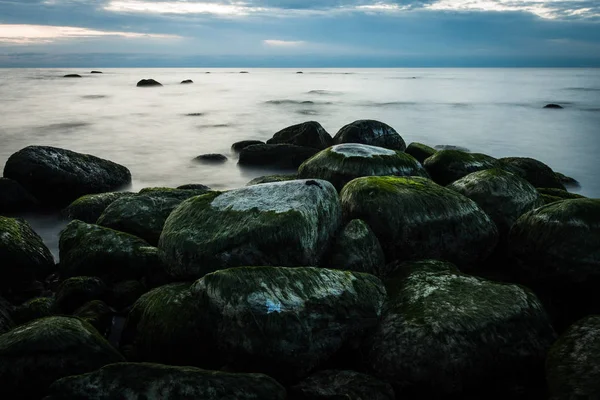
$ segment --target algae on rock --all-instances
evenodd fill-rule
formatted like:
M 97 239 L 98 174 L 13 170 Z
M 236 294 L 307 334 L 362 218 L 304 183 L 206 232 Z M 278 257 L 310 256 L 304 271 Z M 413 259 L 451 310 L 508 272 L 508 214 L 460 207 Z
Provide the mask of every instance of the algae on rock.
M 68 220 L 76 219 L 88 223 L 94 224 L 102 214 L 107 207 L 115 201 L 123 197 L 129 197 L 135 195 L 134 193 L 126 192 L 109 192 L 105 193 L 86 195 L 79 198 L 70 204 L 67 208 L 63 210 L 63 214 Z
M 423 162 L 423 165 L 431 177 L 433 181 L 441 185 L 445 186 L 471 173 L 487 169 L 500 167 L 501 163 L 496 159 L 488 155 L 477 153 L 469 153 L 457 150 L 440 150 Z

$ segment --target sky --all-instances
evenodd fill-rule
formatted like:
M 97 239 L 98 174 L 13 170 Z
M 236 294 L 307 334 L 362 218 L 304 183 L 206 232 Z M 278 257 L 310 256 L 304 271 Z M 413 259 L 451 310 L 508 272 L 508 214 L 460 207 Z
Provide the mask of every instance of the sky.
M 0 0 L 0 67 L 288 67 L 292 68 L 329 67 L 600 67 L 600 0 L 244 0 Z

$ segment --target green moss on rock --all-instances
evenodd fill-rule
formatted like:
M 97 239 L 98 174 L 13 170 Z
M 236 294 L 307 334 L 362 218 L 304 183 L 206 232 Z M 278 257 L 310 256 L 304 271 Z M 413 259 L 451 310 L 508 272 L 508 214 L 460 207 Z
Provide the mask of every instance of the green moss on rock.
M 434 155 L 438 151 L 431 147 L 421 143 L 415 142 L 411 142 L 408 146 L 405 151 L 408 154 L 414 157 L 418 162 L 422 163 L 428 158 Z
M 298 179 L 297 174 L 292 174 L 288 175 L 272 175 L 262 176 L 254 179 L 247 183 L 246 186 L 258 185 L 259 184 L 279 182 L 294 180 Z
M 500 167 L 500 162 L 496 159 L 487 155 L 479 153 L 469 153 L 457 150 L 441 150 L 436 153 L 424 161 L 423 165 L 433 180 L 439 184 L 445 186 L 471 173 L 483 170 Z
M 100 300 L 93 300 L 84 304 L 73 312 L 73 315 L 80 318 L 88 323 L 98 330 L 99 333 L 105 337 L 108 337 L 112 323 L 113 316 L 115 315 L 115 310 L 110 308 L 107 304 Z
M 31 299 L 16 307 L 13 313 L 13 317 L 16 324 L 22 324 L 41 318 L 48 317 L 54 314 L 56 310 L 54 304 L 54 299 L 51 297 L 40 297 Z
M 343 127 L 338 131 L 333 140 L 333 144 L 357 143 L 381 147 L 394 150 L 403 151 L 406 149 L 406 144 L 402 137 L 390 126 L 379 121 L 371 120 L 357 120 Z
M 274 134 L 273 138 L 268 140 L 266 144 L 289 144 L 315 148 L 321 150 L 326 148 L 332 145 L 333 140 L 329 133 L 316 121 L 310 121 L 288 127 Z
M 554 188 L 537 188 L 537 190 L 545 204 L 548 204 L 567 199 L 587 198 L 581 195 L 569 192 L 565 190 Z
M 518 174 L 536 187 L 566 189 L 559 178 L 549 166 L 535 159 L 522 157 L 510 157 L 498 159 L 503 164 L 502 168 L 509 168 L 510 171 Z
M 55 297 L 55 305 L 60 312 L 70 314 L 78 308 L 89 301 L 102 299 L 107 291 L 107 287 L 101 279 L 95 277 L 83 276 L 69 278 L 62 282 L 57 289 Z
M 396 400 L 393 388 L 388 384 L 368 375 L 353 371 L 325 370 L 317 372 L 290 389 L 290 398 L 294 400 L 324 400 L 341 399 L 370 400 Z
M 71 219 L 77 219 L 87 223 L 95 223 L 108 206 L 118 199 L 125 197 L 133 196 L 135 193 L 125 192 L 108 192 L 110 193 L 105 193 L 86 195 L 79 198 L 69 205 L 63 212 L 66 218 Z

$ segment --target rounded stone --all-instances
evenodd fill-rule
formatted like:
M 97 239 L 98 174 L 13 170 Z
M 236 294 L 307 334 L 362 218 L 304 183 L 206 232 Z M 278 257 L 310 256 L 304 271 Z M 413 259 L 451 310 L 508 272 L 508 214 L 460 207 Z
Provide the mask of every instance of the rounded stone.
M 272 138 L 267 141 L 267 144 L 290 144 L 300 146 L 315 148 L 321 150 L 331 146 L 333 144 L 333 140 L 329 133 L 316 121 L 310 121 L 288 127 L 274 134 Z
M 411 142 L 408 146 L 405 151 L 408 154 L 414 157 L 418 162 L 422 163 L 429 157 L 435 154 L 437 150 L 431 147 L 421 143 L 415 142 Z
M 359 143 L 368 145 L 381 147 L 394 150 L 403 151 L 407 148 L 403 139 L 393 128 L 386 124 L 379 121 L 371 120 L 357 120 L 341 128 L 335 136 L 333 140 L 334 144 L 353 143 Z
M 548 188 L 556 188 L 565 190 L 565 187 L 559 178 L 549 166 L 536 159 L 520 157 L 499 158 L 499 160 L 502 164 L 501 168 L 507 169 L 512 172 L 517 174 L 525 179 L 535 187 Z
M 487 169 L 496 168 L 500 166 L 499 161 L 492 157 L 484 154 L 476 153 L 469 153 L 457 150 L 441 150 L 436 153 L 424 161 L 423 165 L 433 180 L 439 184 L 445 186 L 471 173 Z
M 95 223 L 107 207 L 115 201 L 123 197 L 129 197 L 135 195 L 134 193 L 126 192 L 110 192 L 106 193 L 94 194 L 83 196 L 71 203 L 62 213 L 68 220 L 76 219 L 91 224 Z
M 99 278 L 86 276 L 80 276 L 67 279 L 60 284 L 55 295 L 55 305 L 57 309 L 67 314 L 72 314 L 78 308 L 90 301 L 101 299 L 105 295 L 107 288 L 103 281 Z
M 240 151 L 239 160 L 239 164 L 245 166 L 268 166 L 285 169 L 297 169 L 303 162 L 317 153 L 318 149 L 307 147 L 288 144 L 257 144 L 245 147 Z
M 153 79 L 143 79 L 139 81 L 136 86 L 139 87 L 148 87 L 163 86 L 162 84 L 157 81 Z

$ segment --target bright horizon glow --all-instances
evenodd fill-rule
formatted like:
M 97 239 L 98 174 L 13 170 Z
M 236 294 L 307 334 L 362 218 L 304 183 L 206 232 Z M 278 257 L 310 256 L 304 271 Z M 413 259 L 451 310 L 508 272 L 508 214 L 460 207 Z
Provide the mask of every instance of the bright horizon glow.
M 295 47 L 300 46 L 305 44 L 305 42 L 303 41 L 290 41 L 271 39 L 267 39 L 269 40 L 264 40 L 263 43 L 269 46 L 282 47 Z
M 233 15 L 242 15 L 250 12 L 262 10 L 259 8 L 252 8 L 245 6 L 245 3 L 239 2 L 235 2 L 231 4 L 200 3 L 176 2 L 153 2 L 134 0 L 126 0 L 124 1 L 111 1 L 103 9 L 113 12 L 133 12 L 144 13 L 167 14 L 198 14 Z

